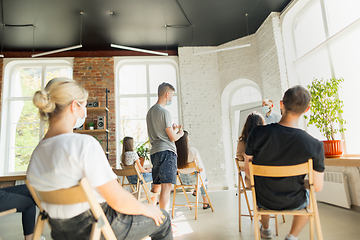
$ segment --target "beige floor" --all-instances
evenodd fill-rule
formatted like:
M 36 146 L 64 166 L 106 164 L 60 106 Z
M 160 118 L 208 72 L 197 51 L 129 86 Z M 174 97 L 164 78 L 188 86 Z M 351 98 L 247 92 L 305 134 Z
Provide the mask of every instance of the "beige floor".
M 175 216 L 172 222 L 177 226 L 174 235 L 174 240 L 205 240 L 254 239 L 253 224 L 249 218 L 243 217 L 242 219 L 243 229 L 242 233 L 238 233 L 238 223 L 237 200 L 234 190 L 224 191 L 209 192 L 211 200 L 213 203 L 215 211 L 212 213 L 210 209 L 204 210 L 199 207 L 198 220 L 194 220 L 194 211 L 184 207 L 177 207 L 175 210 Z M 325 240 L 343 240 L 348 239 L 353 240 L 360 239 L 360 213 L 355 211 L 318 203 L 322 227 Z M 22 235 L 21 220 L 21 214 L 14 214 L 0 218 L 0 236 L 2 240 L 19 240 L 23 239 Z M 286 219 L 286 223 L 282 223 L 279 218 L 279 236 L 274 236 L 273 240 L 283 240 L 290 227 L 291 219 L 289 215 Z M 300 235 L 298 240 L 305 240 L 309 239 L 308 228 L 307 226 Z M 43 234 L 47 239 L 51 239 L 48 226 Z M 183 194 L 178 194 L 177 201 L 185 200 Z M 271 226 L 272 230 L 275 235 L 273 220 Z

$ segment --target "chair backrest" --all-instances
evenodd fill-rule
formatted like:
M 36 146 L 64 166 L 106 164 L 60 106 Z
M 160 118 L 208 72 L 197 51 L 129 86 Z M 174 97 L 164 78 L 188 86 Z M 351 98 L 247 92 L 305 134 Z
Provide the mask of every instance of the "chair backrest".
M 28 188 L 34 200 L 39 208 L 42 215 L 44 211 L 41 205 L 41 202 L 53 204 L 64 205 L 88 202 L 90 206 L 91 211 L 96 221 L 96 227 L 93 227 L 91 239 L 100 239 L 100 229 L 106 239 L 116 239 L 116 238 L 101 207 L 97 201 L 90 185 L 87 179 L 84 178 L 79 181 L 79 185 L 71 187 L 66 189 L 62 189 L 51 191 L 37 191 L 32 187 L 27 179 L 25 181 Z M 43 231 L 43 227 L 35 227 L 34 235 L 34 239 L 38 239 Z M 38 221 L 45 220 L 40 217 Z
M 244 171 L 245 166 L 245 162 L 240 160 L 237 158 L 235 158 L 236 165 L 238 170 L 238 172 L 243 171 Z
M 309 174 L 309 184 L 312 185 L 313 183 L 313 163 L 312 165 L 313 160 L 309 158 L 308 162 L 302 164 L 286 166 L 275 166 L 255 165 L 251 163 L 253 162 L 249 162 L 250 178 L 252 187 L 254 184 L 254 180 L 253 176 L 272 177 L 286 177 L 297 176 L 307 174 Z
M 122 166 L 122 169 L 113 169 L 113 172 L 118 176 L 122 176 L 126 177 L 134 175 L 137 175 L 136 168 L 135 170 L 134 165 L 130 165 L 132 166 Z
M 178 168 L 178 173 L 179 171 L 182 172 L 180 171 L 186 169 L 190 168 L 194 168 L 198 173 L 200 171 L 198 166 L 197 165 L 196 161 L 192 161 L 194 162 L 189 162 L 186 166 L 185 168 L 179 169 Z

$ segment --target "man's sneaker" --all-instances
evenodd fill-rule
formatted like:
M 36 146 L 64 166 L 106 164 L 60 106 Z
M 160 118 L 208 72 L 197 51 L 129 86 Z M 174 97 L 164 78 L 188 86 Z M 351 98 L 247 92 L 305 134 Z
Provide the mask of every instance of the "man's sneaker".
M 260 231 L 261 237 L 267 239 L 271 239 L 272 237 L 271 231 L 270 227 L 269 229 L 263 229 L 263 228 L 261 225 Z
M 292 240 L 286 236 L 284 240 Z

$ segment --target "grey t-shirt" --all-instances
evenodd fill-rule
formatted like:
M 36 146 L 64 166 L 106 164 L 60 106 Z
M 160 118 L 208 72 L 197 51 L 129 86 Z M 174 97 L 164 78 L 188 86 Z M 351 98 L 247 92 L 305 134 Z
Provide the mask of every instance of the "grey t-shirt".
M 149 110 L 146 117 L 147 126 L 148 134 L 152 147 L 150 151 L 150 155 L 159 152 L 168 150 L 174 152 L 176 155 L 176 147 L 174 142 L 170 140 L 166 132 L 166 128 L 172 127 L 171 118 L 170 112 L 161 106 L 155 103 Z

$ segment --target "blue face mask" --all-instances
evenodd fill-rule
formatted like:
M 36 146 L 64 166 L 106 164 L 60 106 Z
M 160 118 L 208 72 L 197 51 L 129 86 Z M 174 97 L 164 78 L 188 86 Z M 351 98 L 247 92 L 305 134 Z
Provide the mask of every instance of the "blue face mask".
M 269 112 L 270 110 L 269 106 L 263 106 L 262 109 L 263 113 L 265 114 Z
M 166 106 L 167 106 L 171 105 L 172 101 L 172 99 L 169 101 L 167 101 Z

